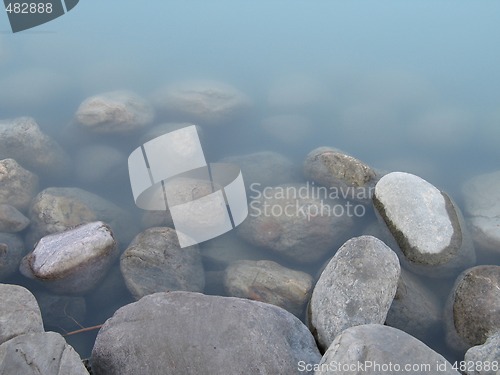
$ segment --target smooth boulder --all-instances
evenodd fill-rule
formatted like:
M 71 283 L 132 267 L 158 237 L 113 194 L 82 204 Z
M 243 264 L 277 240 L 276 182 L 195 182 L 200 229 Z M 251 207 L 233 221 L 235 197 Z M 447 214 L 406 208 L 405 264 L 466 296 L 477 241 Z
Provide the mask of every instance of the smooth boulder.
M 29 224 L 30 220 L 14 207 L 8 204 L 0 204 L 0 232 L 9 233 L 16 233 L 21 231 L 25 229 Z

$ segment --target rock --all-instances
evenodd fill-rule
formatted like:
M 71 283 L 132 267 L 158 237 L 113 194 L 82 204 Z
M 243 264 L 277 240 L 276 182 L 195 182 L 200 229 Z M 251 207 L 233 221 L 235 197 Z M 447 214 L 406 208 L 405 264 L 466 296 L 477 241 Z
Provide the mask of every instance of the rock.
M 382 221 L 387 227 L 397 243 L 394 250 L 403 252 L 399 259 L 414 272 L 433 277 L 448 277 L 454 275 L 475 262 L 475 253 L 471 240 L 459 209 L 446 193 L 442 192 L 428 182 L 412 174 L 400 172 L 392 172 L 382 177 L 376 186 L 373 198 L 373 203 L 377 213 Z
M 337 191 L 339 195 L 344 197 L 344 199 L 354 200 L 362 202 L 369 202 L 372 196 L 374 186 L 378 178 L 374 170 L 364 163 L 357 159 L 336 149 L 328 147 L 320 147 L 311 151 L 307 156 L 303 165 L 303 172 L 306 178 L 328 188 L 333 191 Z
M 103 184 L 107 185 L 112 184 L 114 180 L 122 180 L 125 178 L 119 178 L 121 174 L 128 178 L 127 171 L 127 158 L 122 152 L 110 146 L 106 145 L 94 144 L 96 145 L 89 145 L 79 150 L 75 159 L 75 169 L 76 177 L 81 184 L 94 185 L 102 187 Z
M 144 373 L 146 368 L 148 374 L 302 374 L 297 368 L 297 362 L 318 363 L 320 356 L 311 334 L 299 319 L 279 307 L 255 301 L 231 297 L 211 296 L 189 292 L 172 292 L 149 295 L 135 303 L 122 307 L 104 325 L 99 332 L 92 352 L 91 361 L 94 375 L 134 375 Z
M 312 123 L 309 119 L 299 115 L 275 115 L 263 119 L 261 123 L 261 127 L 264 131 L 266 133 L 277 140 L 290 145 L 296 145 L 300 142 L 303 142 L 305 139 L 310 138 L 314 131 Z
M 404 331 L 412 336 L 424 341 L 432 331 L 442 324 L 442 317 L 440 305 L 435 295 L 431 293 L 417 277 L 402 268 L 395 297 L 388 312 L 385 324 Z
M 500 255 L 500 191 L 498 187 L 500 183 L 500 170 L 492 173 L 484 174 L 475 177 L 469 180 L 464 184 L 462 189 L 464 201 L 465 212 L 468 218 L 473 238 L 478 245 L 487 250 L 488 250 Z
M 29 224 L 30 220 L 14 207 L 10 205 L 6 204 L 0 204 L 0 232 L 12 233 L 16 233 L 21 231 L 25 229 Z
M 419 375 L 424 374 L 442 374 L 459 375 L 460 373 L 452 369 L 452 365 L 442 356 L 415 338 L 404 332 L 394 328 L 377 324 L 368 324 L 348 328 L 336 337 L 323 356 L 322 360 L 316 367 L 315 374 L 328 374 L 336 372 L 346 375 L 363 374 L 369 375 L 374 374 L 394 375 L 403 373 Z
M 458 277 L 450 294 L 446 308 L 447 338 L 449 345 L 457 349 L 467 349 L 472 346 L 484 344 L 489 337 L 500 331 L 500 266 L 489 265 L 487 266 L 477 266 L 466 270 Z
M 498 375 L 500 367 L 499 361 L 500 357 L 500 331 L 499 331 L 489 337 L 484 344 L 472 347 L 465 353 L 464 360 L 468 369 L 464 372 L 468 375 Z M 473 371 L 466 371 L 471 370 Z
M 84 297 L 66 296 L 55 295 L 43 292 L 37 292 L 35 296 L 40 308 L 43 318 L 44 326 L 59 330 L 70 331 L 82 328 L 79 324 L 84 322 L 86 313 L 86 303 Z
M 21 117 L 13 119 L 0 121 L 0 159 L 10 158 L 14 159 L 24 167 L 36 173 L 43 178 L 58 178 L 67 174 L 70 169 L 70 159 L 57 142 L 42 132 L 38 125 L 33 118 L 27 117 Z
M 24 243 L 21 237 L 16 234 L 0 233 L 0 280 L 4 280 L 16 272 L 22 259 L 26 252 L 25 248 Z
M 23 212 L 27 210 L 31 201 L 38 191 L 38 177 L 34 174 L 20 166 L 14 159 L 5 159 L 0 161 L 0 204 L 8 204 Z M 2 141 L 0 138 L 0 144 Z M 1 148 L 0 153 L 2 153 Z
M 62 375 L 87 375 L 89 374 L 75 350 L 70 346 L 60 334 L 53 332 L 45 332 L 41 333 L 30 333 L 18 336 L 0 345 L 0 374 L 12 374 L 35 375 L 41 374 Z
M 326 349 L 341 332 L 350 327 L 366 324 L 383 324 L 396 292 L 400 271 L 399 261 L 395 253 L 383 242 L 372 236 L 359 236 L 351 239 L 344 244 L 330 261 L 314 287 L 308 310 L 308 324 L 320 347 Z
M 77 295 L 87 293 L 99 284 L 109 268 L 119 255 L 117 245 L 109 226 L 102 222 L 98 221 L 81 225 L 63 232 L 45 236 L 37 244 L 34 250 L 23 259 L 20 270 L 23 275 L 40 281 L 53 292 L 57 294 Z
M 246 188 L 251 190 L 246 192 L 251 196 L 259 192 L 266 187 L 271 186 L 299 181 L 299 174 L 291 160 L 281 154 L 271 151 L 263 151 L 242 155 L 226 157 L 219 161 L 222 163 L 234 163 L 240 167 L 244 180 Z M 265 165 L 265 169 L 261 167 Z
M 154 111 L 152 107 L 149 103 L 134 92 L 124 90 L 118 91 L 107 92 L 90 97 L 84 100 L 80 105 L 75 115 L 75 119 L 80 126 L 92 132 L 102 134 L 111 133 L 115 134 L 126 133 L 143 128 L 151 123 L 154 117 Z
M 43 190 L 33 200 L 30 208 L 29 215 L 31 222 L 26 238 L 27 246 L 32 246 L 42 237 L 49 234 L 61 232 L 83 223 L 87 223 L 97 221 L 102 221 L 110 225 L 116 237 L 120 242 L 127 243 L 132 239 L 136 232 L 135 226 L 129 213 L 112 203 L 94 194 L 79 188 L 60 188 L 52 187 Z
M 255 261 L 242 260 L 231 264 L 226 270 L 224 285 L 227 293 L 230 296 L 250 299 L 272 304 L 283 308 L 295 315 L 299 317 L 302 315 L 306 302 L 309 300 L 312 289 L 313 278 L 306 273 L 286 268 L 275 262 L 267 260 Z
M 190 121 L 202 125 L 215 126 L 227 124 L 241 116 L 250 105 L 250 101 L 247 96 L 235 88 L 227 84 L 213 81 L 200 81 L 198 82 L 185 82 L 168 86 L 156 93 L 153 100 L 158 111 L 164 114 L 171 120 Z
M 44 330 L 41 313 L 36 300 L 32 293 L 25 288 L 18 285 L 0 284 L 0 299 L 2 302 L 0 305 L 0 344 L 1 344 L 17 336 L 29 333 L 38 333 Z
M 192 246 L 184 248 L 180 248 L 175 230 L 167 227 L 149 228 L 137 235 L 122 255 L 120 261 L 120 268 L 127 286 L 134 297 L 138 300 L 144 296 L 157 292 L 181 290 L 203 292 L 205 282 L 204 271 L 198 246 Z
M 255 193 L 253 200 L 249 203 L 249 213 L 247 218 L 237 229 L 239 235 L 252 244 L 275 252 L 295 262 L 306 263 L 319 261 L 330 253 L 349 237 L 353 221 L 352 216 L 347 213 L 347 208 L 339 204 L 332 206 L 329 200 L 323 198 L 315 188 L 305 184 L 288 184 L 274 187 L 268 187 L 262 192 Z

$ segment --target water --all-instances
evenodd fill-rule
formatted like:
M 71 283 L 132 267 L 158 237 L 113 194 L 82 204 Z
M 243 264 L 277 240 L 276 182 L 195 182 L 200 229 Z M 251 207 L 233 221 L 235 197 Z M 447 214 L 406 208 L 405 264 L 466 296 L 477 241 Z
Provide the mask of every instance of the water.
M 205 129 L 207 160 L 215 161 L 222 157 L 262 150 L 274 150 L 282 153 L 299 165 L 313 148 L 326 145 L 339 148 L 380 169 L 409 171 L 419 175 L 447 192 L 462 206 L 461 185 L 469 177 L 498 169 L 500 157 L 500 100 L 498 96 L 500 56 L 498 40 L 500 3 L 493 1 L 423 1 L 415 2 L 385 1 L 268 1 L 254 2 L 234 1 L 146 2 L 85 0 L 65 16 L 31 30 L 12 35 L 5 15 L 0 17 L 0 119 L 29 115 L 35 118 L 45 132 L 55 137 L 72 156 L 87 140 L 79 141 L 66 137 L 66 131 L 79 104 L 88 96 L 115 89 L 130 89 L 147 98 L 166 84 L 195 79 L 211 79 L 229 83 L 246 93 L 253 101 L 252 109 L 243 120 L 221 129 Z M 303 115 L 312 124 L 306 136 L 294 143 L 286 143 L 272 137 L 259 127 L 264 118 L 283 114 Z M 136 213 L 126 175 L 118 184 L 85 187 Z M 89 305 L 85 326 L 101 323 L 117 306 Z M 98 142 L 113 144 L 127 155 L 140 143 L 137 139 L 102 136 Z M 69 338 L 84 357 L 89 355 L 93 337 L 92 333 Z M 486 255 L 478 249 L 478 264 L 500 264 L 498 257 Z M 441 297 L 449 293 L 450 281 L 435 289 Z M 57 181 L 58 186 L 77 186 L 76 180 Z M 442 346 L 439 336 L 428 344 L 435 347 Z M 124 294 L 118 300 L 125 304 L 130 299 Z M 45 187 L 54 185 L 54 181 L 42 180 Z M 303 266 L 314 275 L 316 270 Z M 14 281 L 28 283 L 15 277 Z

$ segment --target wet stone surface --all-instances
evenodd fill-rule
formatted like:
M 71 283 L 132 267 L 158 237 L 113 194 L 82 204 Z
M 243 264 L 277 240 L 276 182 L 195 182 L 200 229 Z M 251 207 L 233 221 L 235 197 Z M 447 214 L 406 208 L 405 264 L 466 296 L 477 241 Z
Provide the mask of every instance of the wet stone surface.
M 38 177 L 18 164 L 14 159 L 4 159 L 0 161 L 0 204 L 7 204 L 12 206 L 21 211 L 26 212 L 31 201 L 36 194 L 38 189 Z

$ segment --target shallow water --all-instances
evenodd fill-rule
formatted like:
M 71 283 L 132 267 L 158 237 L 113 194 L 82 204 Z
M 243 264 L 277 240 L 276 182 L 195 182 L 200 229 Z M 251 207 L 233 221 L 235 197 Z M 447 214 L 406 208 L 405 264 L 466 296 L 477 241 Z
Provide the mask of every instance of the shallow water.
M 395 1 L 363 2 L 302 1 L 282 2 L 204 1 L 176 2 L 149 1 L 145 4 L 129 1 L 103 3 L 93 0 L 85 0 L 63 17 L 28 31 L 11 34 L 5 15 L 0 18 L 0 119 L 32 115 L 45 132 L 54 136 L 73 157 L 81 145 L 98 142 L 113 144 L 127 155 L 140 144 L 139 139 L 113 136 L 74 140 L 67 130 L 80 103 L 88 96 L 115 89 L 130 89 L 148 98 L 158 89 L 168 84 L 193 79 L 210 79 L 229 83 L 248 95 L 254 104 L 245 117 L 225 128 L 204 128 L 204 148 L 207 160 L 215 161 L 225 156 L 267 150 L 279 151 L 300 166 L 308 152 L 319 146 L 335 146 L 380 170 L 403 170 L 417 174 L 448 193 L 462 206 L 461 185 L 469 177 L 498 169 L 500 157 L 500 100 L 498 96 L 500 56 L 498 40 L 500 3 L 492 1 L 421 1 L 412 3 Z M 286 142 L 267 133 L 259 126 L 265 117 L 284 114 L 302 115 L 311 122 L 305 135 Z M 125 170 L 114 183 L 83 187 L 113 201 L 137 214 Z M 89 303 L 85 326 L 102 323 L 117 307 Z M 95 332 L 69 338 L 84 358 L 89 355 Z M 452 359 L 457 356 L 443 348 L 442 336 L 438 334 L 427 343 Z M 443 300 L 453 282 L 444 280 L 439 286 L 433 280 L 429 284 Z M 499 257 L 487 255 L 478 249 L 478 264 L 500 264 Z M 78 182 L 69 178 L 62 181 L 48 181 L 42 177 L 43 186 L 77 186 Z M 9 281 L 38 288 L 18 276 Z M 320 264 L 302 268 L 315 276 Z M 117 298 L 125 303 L 132 299 L 124 293 Z M 359 233 L 370 218 L 368 214 L 359 225 Z

